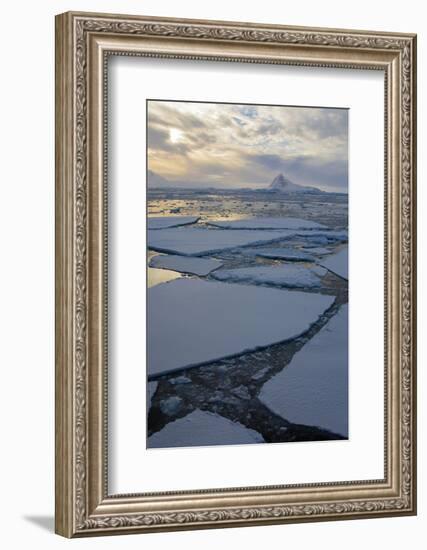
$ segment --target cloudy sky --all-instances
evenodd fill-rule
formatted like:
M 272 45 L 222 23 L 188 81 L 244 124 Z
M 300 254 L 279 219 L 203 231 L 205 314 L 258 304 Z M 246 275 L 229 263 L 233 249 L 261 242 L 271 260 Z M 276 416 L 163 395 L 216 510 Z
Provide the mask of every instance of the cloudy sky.
M 348 111 L 343 109 L 312 108 L 158 101 L 149 100 L 147 104 L 148 116 L 148 168 L 150 172 L 149 184 L 154 185 L 160 183 L 190 187 L 247 187 L 260 188 L 268 185 L 277 174 L 282 173 L 296 184 L 314 186 L 327 191 L 348 192 Z

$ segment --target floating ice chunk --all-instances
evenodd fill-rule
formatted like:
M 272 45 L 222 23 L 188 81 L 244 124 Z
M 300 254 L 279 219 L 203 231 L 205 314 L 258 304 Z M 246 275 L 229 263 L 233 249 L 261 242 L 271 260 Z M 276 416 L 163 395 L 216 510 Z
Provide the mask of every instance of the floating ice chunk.
M 276 229 L 322 229 L 327 227 L 314 221 L 312 221 L 289 217 L 278 218 L 270 217 L 261 218 L 256 217 L 244 219 L 225 221 L 210 221 L 207 223 L 218 227 L 230 229 L 250 229 L 254 230 L 259 229 L 267 230 Z
M 225 445 L 242 444 L 264 443 L 263 436 L 254 430 L 247 428 L 241 424 L 230 420 L 213 413 L 202 411 L 197 409 L 185 417 L 172 422 L 168 424 L 160 431 L 151 435 L 148 439 L 148 448 L 186 447 L 191 446 Z
M 339 311 L 300 351 L 296 353 L 289 365 L 278 374 L 265 383 L 259 395 L 259 399 L 274 412 L 292 423 L 317 426 L 348 438 L 348 305 L 343 305 Z
M 321 265 L 330 271 L 331 271 L 340 277 L 348 280 L 348 246 L 339 251 L 335 254 L 321 261 Z
M 232 390 L 232 392 L 233 394 L 241 399 L 245 400 L 249 400 L 251 397 L 251 396 L 248 390 L 245 386 L 241 385 L 236 388 Z
M 314 265 L 309 268 L 320 277 L 322 277 L 326 275 L 327 274 L 327 270 L 323 267 L 319 265 Z
M 308 236 L 304 237 L 304 241 L 305 243 L 309 243 L 313 245 L 327 245 L 332 243 L 333 241 L 332 240 L 327 238 L 326 236 L 319 235 L 317 236 Z
M 182 375 L 175 378 L 173 378 L 169 379 L 169 383 L 173 385 L 191 384 L 191 379 L 185 376 Z
M 304 250 L 308 252 L 307 253 L 311 254 L 320 255 L 326 255 L 331 253 L 332 252 L 330 249 L 323 247 L 310 247 L 306 246 L 308 247 L 304 247 Z
M 244 285 L 235 285 L 194 279 L 182 278 L 163 285 L 159 285 L 148 290 L 148 375 L 154 376 L 232 356 L 297 337 L 306 331 L 333 302 L 333 297 L 324 295 Z
M 182 406 L 183 402 L 182 398 L 176 396 L 172 396 L 160 402 L 160 409 L 165 415 L 172 416 L 178 412 Z
M 315 272 L 318 270 L 296 265 L 282 264 L 283 265 L 249 267 L 245 268 L 240 268 L 217 271 L 211 275 L 218 280 L 230 282 L 254 284 L 269 284 L 275 286 L 281 286 L 293 288 L 315 288 L 321 286 L 321 281 Z M 324 269 L 319 275 L 326 273 Z
M 280 231 L 228 230 L 211 229 L 203 227 L 191 227 L 185 228 L 165 229 L 161 231 L 148 231 L 148 245 L 150 249 L 161 252 L 191 256 L 205 255 L 239 247 L 274 242 L 289 238 L 295 235 L 295 231 L 287 230 Z
M 242 252 L 246 255 L 253 255 L 271 259 L 279 259 L 291 261 L 302 261 L 313 262 L 315 259 L 315 257 L 306 252 L 303 251 L 296 248 L 263 248 L 255 249 L 251 248 L 249 249 L 244 249 Z
M 213 259 L 206 259 L 194 257 L 188 257 L 176 255 L 159 255 L 152 258 L 150 262 L 150 267 L 169 269 L 174 271 L 202 276 L 208 275 L 212 271 L 222 266 L 223 262 Z
M 268 367 L 265 367 L 260 370 L 251 377 L 251 380 L 257 381 L 263 378 L 268 371 L 269 370 Z
M 196 216 L 164 216 L 162 217 L 148 217 L 148 229 L 162 229 L 175 227 L 197 223 L 196 222 L 201 218 Z
M 337 242 L 348 242 L 348 232 L 344 230 L 302 230 L 297 232 L 298 237 L 304 237 L 305 241 L 312 243 L 319 244 L 325 244 Z
M 147 385 L 147 402 L 148 400 L 147 406 L 147 410 L 149 410 L 151 406 L 152 400 L 153 397 L 157 389 L 158 383 L 159 382 L 149 382 Z

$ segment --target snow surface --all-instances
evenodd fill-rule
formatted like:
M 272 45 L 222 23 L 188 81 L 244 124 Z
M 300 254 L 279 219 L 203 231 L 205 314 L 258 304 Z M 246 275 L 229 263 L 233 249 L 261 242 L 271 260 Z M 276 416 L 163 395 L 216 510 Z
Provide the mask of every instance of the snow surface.
M 315 272 L 317 270 L 297 265 L 283 264 L 282 265 L 264 266 L 231 269 L 218 271 L 212 274 L 215 279 L 223 281 L 232 282 L 254 284 L 266 284 L 296 288 L 316 288 L 321 286 L 321 281 Z M 321 277 L 323 272 L 318 272 Z
M 207 223 L 218 227 L 230 229 L 250 229 L 254 230 L 259 229 L 269 230 L 276 229 L 322 229 L 327 227 L 317 222 L 297 218 L 287 217 L 280 218 L 268 217 L 264 218 L 258 217 L 254 218 L 250 218 L 237 220 L 223 221 L 210 221 Z
M 150 267 L 160 268 L 172 270 L 174 271 L 202 276 L 208 275 L 212 271 L 222 266 L 223 262 L 213 259 L 206 259 L 194 257 L 188 257 L 176 255 L 159 255 L 152 258 L 150 262 Z
M 297 337 L 306 331 L 333 302 L 334 297 L 324 295 L 251 286 L 230 284 L 186 278 L 182 278 L 163 285 L 159 285 L 148 290 L 148 376 L 154 376 L 232 356 Z
M 169 423 L 160 431 L 155 433 L 148 438 L 148 448 L 177 447 L 242 444 L 265 443 L 262 435 L 255 431 L 244 426 L 238 422 L 234 422 L 211 412 L 207 412 L 197 409 L 185 417 Z
M 242 252 L 247 255 L 251 255 L 258 256 L 271 259 L 279 259 L 291 261 L 304 261 L 311 262 L 315 261 L 315 257 L 308 253 L 304 251 L 294 248 L 252 248 L 248 249 L 243 249 Z
M 161 217 L 148 217 L 148 229 L 162 229 L 176 227 L 196 223 L 200 218 L 196 216 L 165 216 Z
M 252 230 L 230 230 L 210 229 L 203 227 L 191 227 L 185 228 L 165 229 L 161 231 L 148 231 L 148 245 L 150 249 L 160 252 L 193 256 L 202 255 L 219 252 L 223 250 L 239 247 L 278 241 L 291 237 L 295 235 L 295 231 L 287 230 L 278 231 Z
M 331 271 L 340 277 L 348 280 L 348 246 L 339 251 L 335 254 L 325 259 L 320 262 L 322 266 Z
M 348 305 L 343 305 L 338 312 L 294 357 L 288 366 L 264 384 L 259 395 L 259 399 L 274 412 L 293 423 L 320 427 L 348 438 Z

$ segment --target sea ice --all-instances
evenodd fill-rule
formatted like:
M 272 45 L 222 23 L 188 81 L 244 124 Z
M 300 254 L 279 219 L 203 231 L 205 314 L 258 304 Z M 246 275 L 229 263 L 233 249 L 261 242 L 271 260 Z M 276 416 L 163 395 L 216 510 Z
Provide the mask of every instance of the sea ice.
M 320 264 L 330 271 L 334 273 L 340 277 L 348 280 L 348 246 L 339 251 L 335 254 L 321 261 Z
M 281 286 L 293 288 L 316 288 L 321 286 L 321 282 L 317 274 L 321 275 L 327 272 L 323 269 L 320 273 L 317 269 L 313 269 L 297 265 L 281 264 L 282 265 L 249 267 L 223 270 L 217 271 L 211 275 L 216 279 L 222 281 L 253 284 L 268 284 L 276 286 Z
M 253 230 L 292 229 L 323 229 L 327 227 L 317 222 L 297 218 L 287 217 L 280 218 L 268 217 L 263 218 L 259 217 L 254 218 L 240 219 L 241 220 L 209 221 L 208 223 L 217 227 L 229 229 L 249 229 Z
M 263 378 L 268 371 L 269 369 L 266 367 L 260 370 L 251 377 L 252 380 L 257 381 Z
M 160 402 L 160 408 L 163 413 L 168 416 L 173 416 L 179 411 L 183 404 L 183 398 L 176 396 L 172 396 Z
M 326 275 L 327 273 L 327 269 L 319 265 L 312 265 L 314 266 L 310 266 L 310 269 L 320 277 L 322 277 Z
M 348 305 L 343 305 L 335 316 L 295 355 L 288 366 L 264 384 L 259 395 L 259 399 L 274 412 L 292 423 L 315 426 L 322 428 L 348 438 Z
M 237 285 L 194 279 L 182 278 L 163 285 L 159 285 L 148 290 L 148 373 L 150 377 L 236 355 L 297 337 L 306 331 L 333 302 L 333 297 L 324 295 L 244 285 Z
M 153 397 L 157 389 L 158 383 L 159 382 L 149 382 L 147 385 L 147 397 L 148 403 L 147 410 L 149 410 L 151 406 L 152 400 Z
M 300 250 L 296 248 L 252 248 L 248 249 L 243 249 L 242 252 L 246 255 L 253 255 L 262 257 L 270 259 L 279 259 L 291 261 L 300 261 L 313 262 L 315 259 L 315 257 L 304 251 Z
M 330 249 L 323 247 L 315 247 L 305 246 L 303 250 L 310 254 L 321 255 L 326 255 L 331 253 L 332 252 Z
M 251 396 L 248 390 L 245 386 L 241 385 L 234 389 L 233 389 L 231 393 L 243 400 L 248 400 L 252 397 Z
M 310 245 L 317 246 L 329 245 L 333 242 L 337 242 L 338 241 L 333 241 L 325 236 L 321 235 L 317 235 L 319 236 L 312 236 L 314 237 L 308 236 L 304 237 L 304 243 L 299 243 L 301 244 L 305 244 L 309 243 Z
M 183 375 L 179 375 L 181 376 L 177 376 L 174 378 L 169 378 L 168 382 L 173 385 L 191 384 L 191 379 Z
M 261 434 L 240 424 L 210 412 L 202 411 L 197 409 L 185 417 L 169 423 L 160 431 L 155 433 L 148 438 L 148 448 L 186 447 L 191 446 L 225 445 L 263 443 L 264 440 Z
M 165 229 L 161 231 L 148 231 L 148 245 L 150 249 L 160 252 L 192 256 L 204 255 L 244 246 L 267 243 L 284 240 L 295 235 L 295 231 L 287 230 L 280 231 L 250 230 L 229 230 L 211 229 L 203 227 L 191 227 L 183 228 Z
M 348 232 L 344 230 L 302 230 L 297 232 L 298 237 L 304 237 L 304 240 L 317 244 L 325 244 L 337 242 L 348 242 Z
M 212 271 L 224 265 L 221 261 L 213 259 L 208 259 L 193 257 L 188 257 L 176 255 L 157 255 L 152 258 L 150 262 L 150 267 L 167 269 L 183 273 L 194 274 L 194 275 L 203 276 L 207 275 Z
M 169 228 L 192 224 L 197 222 L 200 218 L 196 216 L 165 216 L 161 217 L 148 217 L 148 229 L 152 229 L 152 230 Z

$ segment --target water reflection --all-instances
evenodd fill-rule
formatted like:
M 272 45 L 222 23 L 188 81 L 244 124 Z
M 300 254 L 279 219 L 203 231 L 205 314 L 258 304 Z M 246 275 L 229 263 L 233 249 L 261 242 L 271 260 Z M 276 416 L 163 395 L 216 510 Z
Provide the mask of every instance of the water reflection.
M 181 277 L 181 274 L 177 272 L 171 270 L 155 268 L 151 267 L 147 267 L 147 282 L 148 288 L 154 287 L 159 284 L 167 282 Z M 147 257 L 147 261 L 148 265 L 153 257 L 160 255 L 156 252 L 148 250 Z
M 181 277 L 180 273 L 175 272 L 170 270 L 154 268 L 148 267 L 147 272 L 147 276 L 148 274 L 147 280 L 148 288 L 155 286 L 159 284 L 167 282 Z

